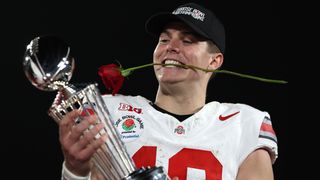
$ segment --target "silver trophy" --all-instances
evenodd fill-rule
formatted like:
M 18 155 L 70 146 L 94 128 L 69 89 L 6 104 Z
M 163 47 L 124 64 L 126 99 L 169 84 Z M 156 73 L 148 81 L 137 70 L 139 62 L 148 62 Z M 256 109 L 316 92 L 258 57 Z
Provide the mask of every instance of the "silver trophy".
M 55 36 L 40 36 L 35 38 L 27 45 L 23 63 L 23 67 L 25 74 L 30 82 L 39 89 L 45 91 L 58 91 L 56 97 L 47 113 L 58 123 L 63 117 L 67 113 L 75 109 L 81 110 L 81 116 L 85 116 L 94 114 L 98 117 L 97 121 L 103 123 L 106 127 L 94 138 L 99 138 L 103 133 L 107 133 L 108 137 L 106 141 L 94 155 L 93 160 L 96 167 L 106 179 L 119 180 L 152 180 L 166 180 L 170 178 L 164 172 L 162 167 L 151 167 L 137 168 L 128 154 L 124 145 L 115 127 L 110 114 L 101 96 L 96 84 L 84 84 L 74 85 L 69 83 L 75 66 L 74 58 L 71 54 L 70 46 L 61 39 Z M 80 117 L 75 123 L 81 121 Z

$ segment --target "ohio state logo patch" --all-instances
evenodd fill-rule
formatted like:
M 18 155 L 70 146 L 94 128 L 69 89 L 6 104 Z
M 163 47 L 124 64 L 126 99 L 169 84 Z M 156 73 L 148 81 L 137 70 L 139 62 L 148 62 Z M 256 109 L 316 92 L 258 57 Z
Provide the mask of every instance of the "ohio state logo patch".
M 183 126 L 180 125 L 178 126 L 174 129 L 174 133 L 179 134 L 177 135 L 185 134 L 185 130 Z
M 120 138 L 125 142 L 130 142 L 140 137 L 144 129 L 144 125 L 142 120 L 141 118 L 134 115 L 125 115 L 120 118 L 115 122 L 115 126 L 117 129 L 120 135 Z

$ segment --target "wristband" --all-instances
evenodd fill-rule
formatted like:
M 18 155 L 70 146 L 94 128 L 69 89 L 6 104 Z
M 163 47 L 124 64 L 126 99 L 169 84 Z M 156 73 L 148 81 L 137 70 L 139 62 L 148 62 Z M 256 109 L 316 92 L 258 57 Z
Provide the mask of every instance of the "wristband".
M 74 174 L 70 171 L 69 171 L 65 165 L 65 161 L 64 163 L 63 161 L 62 170 L 61 180 L 91 180 L 91 172 L 88 172 L 90 173 L 86 176 L 78 176 Z

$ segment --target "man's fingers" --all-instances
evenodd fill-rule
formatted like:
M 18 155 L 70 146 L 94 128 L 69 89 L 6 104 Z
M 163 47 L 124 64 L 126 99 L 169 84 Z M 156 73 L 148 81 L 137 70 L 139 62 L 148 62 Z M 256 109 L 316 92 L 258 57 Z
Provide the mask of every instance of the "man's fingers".
M 59 127 L 60 127 L 59 129 L 60 137 L 66 137 L 67 134 L 69 134 L 71 128 L 74 124 L 76 118 L 79 118 L 80 114 L 77 110 L 74 110 L 68 113 L 63 117 L 61 121 L 59 121 Z
M 107 134 L 104 134 L 99 137 L 101 138 L 98 138 L 93 141 L 84 149 L 80 152 L 80 156 L 90 156 L 90 157 L 104 144 L 107 139 Z
M 98 124 L 94 126 L 89 130 L 83 133 L 83 135 L 79 141 L 78 144 L 79 147 L 82 148 L 86 147 L 86 146 L 95 140 L 95 137 L 99 138 L 97 137 L 100 135 L 98 135 L 100 131 L 104 128 L 104 125 L 101 123 Z
M 66 147 L 70 147 L 77 143 L 79 140 L 83 135 L 83 134 L 89 127 L 94 125 L 98 117 L 94 115 L 90 116 L 81 116 L 79 111 L 76 111 L 76 110 L 69 113 L 61 120 L 60 125 L 60 142 L 65 145 L 63 146 Z M 79 123 L 75 123 L 77 122 L 75 121 L 79 119 L 80 117 L 80 119 Z

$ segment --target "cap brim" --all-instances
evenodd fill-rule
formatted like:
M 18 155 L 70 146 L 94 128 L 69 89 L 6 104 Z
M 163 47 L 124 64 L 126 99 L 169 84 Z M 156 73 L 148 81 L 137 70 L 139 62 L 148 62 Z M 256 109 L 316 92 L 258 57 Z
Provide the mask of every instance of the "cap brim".
M 204 33 L 201 29 L 192 23 L 182 16 L 178 16 L 170 13 L 159 13 L 150 17 L 147 21 L 145 25 L 146 31 L 151 34 L 157 36 L 161 33 L 165 25 L 171 22 L 177 21 L 181 21 L 191 28 L 192 29 L 198 34 L 203 37 L 207 39 L 210 39 L 208 35 Z

